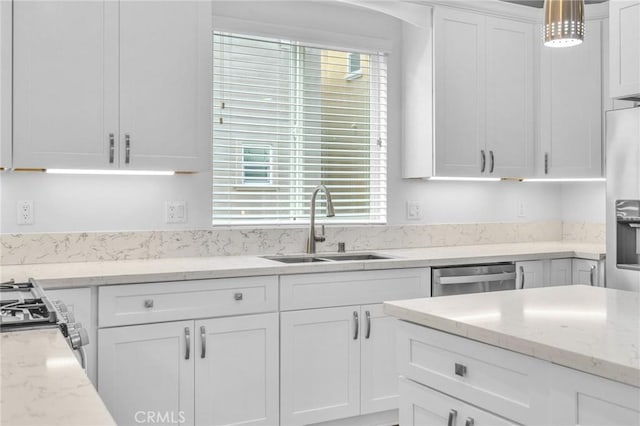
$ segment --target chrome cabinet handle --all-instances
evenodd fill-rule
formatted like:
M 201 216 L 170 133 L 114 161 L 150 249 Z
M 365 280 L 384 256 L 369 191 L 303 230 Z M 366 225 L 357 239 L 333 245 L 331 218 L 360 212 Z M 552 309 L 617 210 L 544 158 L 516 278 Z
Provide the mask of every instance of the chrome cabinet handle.
M 481 150 L 481 173 L 485 173 L 486 161 L 485 151 L 483 150 Z
M 521 278 L 521 285 L 520 289 L 524 289 L 525 283 L 525 278 L 524 267 L 522 266 L 519 267 Z
M 494 154 L 492 150 L 489 151 L 490 157 L 490 159 L 491 163 L 489 173 L 493 173 L 494 171 L 494 167 L 495 163 Z
M 113 164 L 114 163 L 115 151 L 115 136 L 113 133 L 109 133 L 109 164 Z
M 189 360 L 190 358 L 190 350 L 191 342 L 190 335 L 190 331 L 189 327 L 185 327 L 184 331 L 185 335 L 186 348 L 185 353 L 185 360 Z
M 239 292 L 238 293 L 234 293 L 234 300 L 238 301 L 242 301 L 243 299 L 243 293 Z
M 357 311 L 354 311 L 353 313 L 355 328 L 353 339 L 353 340 L 357 340 L 358 339 L 359 327 L 359 319 Z
M 367 329 L 366 333 L 365 338 L 368 339 L 370 338 L 371 330 L 371 320 L 370 311 L 366 310 L 365 313 L 367 324 Z
M 130 134 L 125 134 L 125 164 L 129 164 L 130 162 L 130 155 L 131 145 L 130 138 Z
M 455 363 L 455 374 L 458 376 L 462 377 L 466 376 L 467 372 L 467 367 L 464 365 L 459 363 Z
M 547 153 L 545 153 L 544 158 L 544 173 L 547 174 L 548 174 L 549 170 L 549 154 Z
M 154 300 L 152 299 L 148 299 L 144 301 L 144 307 L 147 308 L 153 308 L 154 306 Z
M 206 331 L 205 326 L 201 326 L 200 328 L 201 340 L 201 358 L 205 358 L 206 354 Z
M 454 426 L 457 418 L 457 411 L 453 409 L 451 409 L 449 413 L 448 418 L 447 426 Z
M 474 420 L 472 417 L 468 417 L 470 418 L 467 418 L 465 422 L 465 426 L 474 426 L 475 421 Z
M 594 265 L 592 265 L 590 269 L 590 285 L 593 286 L 595 285 L 595 276 L 596 266 Z

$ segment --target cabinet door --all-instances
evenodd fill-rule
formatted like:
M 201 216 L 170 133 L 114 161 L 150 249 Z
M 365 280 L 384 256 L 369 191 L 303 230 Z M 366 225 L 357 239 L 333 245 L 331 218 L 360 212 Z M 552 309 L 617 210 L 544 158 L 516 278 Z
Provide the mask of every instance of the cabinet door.
M 533 46 L 532 25 L 504 19 L 486 18 L 486 129 L 487 171 L 490 176 L 505 177 L 533 176 L 533 161 L 534 157 L 533 144 Z
M 603 113 L 602 92 L 602 21 L 592 20 L 586 22 L 585 38 L 583 43 L 575 47 L 564 49 L 541 47 L 541 124 L 539 161 L 542 175 L 546 177 L 600 177 L 602 173 L 602 117 Z
M 549 262 L 550 266 L 548 286 L 568 285 L 572 285 L 572 259 L 553 259 Z
M 518 424 L 504 418 L 474 407 L 437 391 L 404 378 L 400 382 L 400 425 L 405 426 L 447 426 L 456 425 L 491 426 L 514 426 Z
M 211 136 L 210 127 L 211 65 L 211 23 L 212 15 L 210 2 L 194 1 L 125 1 L 120 4 L 120 127 L 122 140 L 121 167 L 136 169 L 181 170 L 195 171 L 202 170 L 207 161 Z
M 488 154 L 485 150 L 485 20 L 483 16 L 438 6 L 434 13 L 435 142 L 435 174 L 439 176 L 482 176 L 482 151 L 486 160 Z
M 396 333 L 397 319 L 384 314 L 382 304 L 361 306 L 362 323 L 361 334 L 361 413 L 366 414 L 398 408 L 398 380 L 399 376 L 396 359 Z
M 193 425 L 194 387 L 194 357 L 198 356 L 194 350 L 194 330 L 192 320 L 167 323 L 104 329 L 99 330 L 99 365 L 98 374 L 100 395 L 118 425 L 136 425 L 145 420 L 148 413 L 155 415 L 155 424 L 176 424 Z
M 12 112 L 12 39 L 12 8 L 13 2 L 9 1 L 2 1 L 0 4 L 0 169 L 11 168 L 12 130 L 12 120 L 11 116 Z
M 640 0 L 610 0 L 609 4 L 610 68 L 610 94 L 612 98 L 640 97 Z
M 79 2 L 75 1 L 14 1 L 13 124 L 14 168 L 107 168 L 116 165 L 116 158 L 110 163 L 110 134 L 114 135 L 114 150 L 117 143 L 117 49 L 113 45 L 114 35 L 111 31 L 118 26 L 112 19 L 118 6 L 116 2 L 104 1 Z
M 578 284 L 595 286 L 599 286 L 599 277 L 598 262 L 584 259 L 572 259 L 572 284 Z
M 97 324 L 92 295 L 91 288 L 73 288 L 69 289 L 46 290 L 47 297 L 54 301 L 58 300 L 65 304 L 69 312 L 73 313 L 76 322 L 80 322 L 87 331 L 89 338 L 89 344 L 84 347 L 86 355 L 86 371 L 88 376 L 94 385 L 97 386 L 97 339 L 96 328 Z
M 360 315 L 360 306 L 345 307 L 286 312 L 281 313 L 281 421 L 283 425 L 303 425 L 360 415 L 360 340 L 361 334 L 359 329 Z
M 516 289 L 542 287 L 546 285 L 544 270 L 544 261 L 526 261 L 522 262 L 516 262 Z
M 266 314 L 195 321 L 195 330 L 198 335 L 195 372 L 195 423 L 199 425 L 278 425 L 278 397 L 279 393 L 278 376 L 278 313 Z

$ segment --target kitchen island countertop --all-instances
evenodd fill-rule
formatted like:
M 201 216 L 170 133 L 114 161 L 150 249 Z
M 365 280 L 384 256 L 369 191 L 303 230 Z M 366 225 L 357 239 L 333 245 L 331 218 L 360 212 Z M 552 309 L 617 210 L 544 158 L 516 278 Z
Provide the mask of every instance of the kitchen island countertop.
M 634 292 L 578 285 L 483 293 L 388 302 L 384 304 L 385 312 L 402 320 L 523 354 L 640 388 L 640 294 Z
M 0 399 L 0 425 L 18 425 L 111 426 L 115 423 L 95 389 L 79 364 L 58 328 L 49 329 L 6 332 L 0 335 L 0 354 L 1 376 Z

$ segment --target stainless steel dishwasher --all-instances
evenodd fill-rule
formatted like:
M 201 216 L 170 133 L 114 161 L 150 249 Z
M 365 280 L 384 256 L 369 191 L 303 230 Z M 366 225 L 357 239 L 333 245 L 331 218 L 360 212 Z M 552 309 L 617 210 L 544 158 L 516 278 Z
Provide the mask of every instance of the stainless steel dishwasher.
M 492 291 L 509 290 L 515 290 L 516 274 L 515 264 L 511 262 L 505 262 L 503 263 L 480 264 L 474 265 L 466 265 L 447 267 L 438 267 L 432 268 L 432 297 L 441 296 Z

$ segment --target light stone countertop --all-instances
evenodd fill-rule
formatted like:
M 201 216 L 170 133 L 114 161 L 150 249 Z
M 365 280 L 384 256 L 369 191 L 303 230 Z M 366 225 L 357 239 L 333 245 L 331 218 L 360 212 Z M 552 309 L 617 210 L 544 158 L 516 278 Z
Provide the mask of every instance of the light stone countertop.
M 88 262 L 12 265 L 0 266 L 0 280 L 14 279 L 19 282 L 36 277 L 45 288 L 55 288 L 186 280 L 248 276 L 330 272 L 436 266 L 503 261 L 518 261 L 555 258 L 577 257 L 595 260 L 604 259 L 605 245 L 564 242 L 533 242 L 529 243 L 517 243 L 383 250 L 372 250 L 376 253 L 393 257 L 385 260 L 365 261 L 320 262 L 301 264 L 286 264 L 256 256 L 227 256 Z M 317 253 L 320 258 L 328 253 Z
M 99 426 L 104 425 L 116 425 L 95 389 L 84 372 L 58 329 L 50 329 L 8 332 L 0 334 L 0 358 L 1 374 L 0 397 L 0 424 L 8 426 L 27 425 Z
M 461 295 L 388 302 L 384 304 L 385 312 L 400 319 L 516 352 L 630 385 L 640 387 L 640 293 L 597 287 L 576 285 Z

